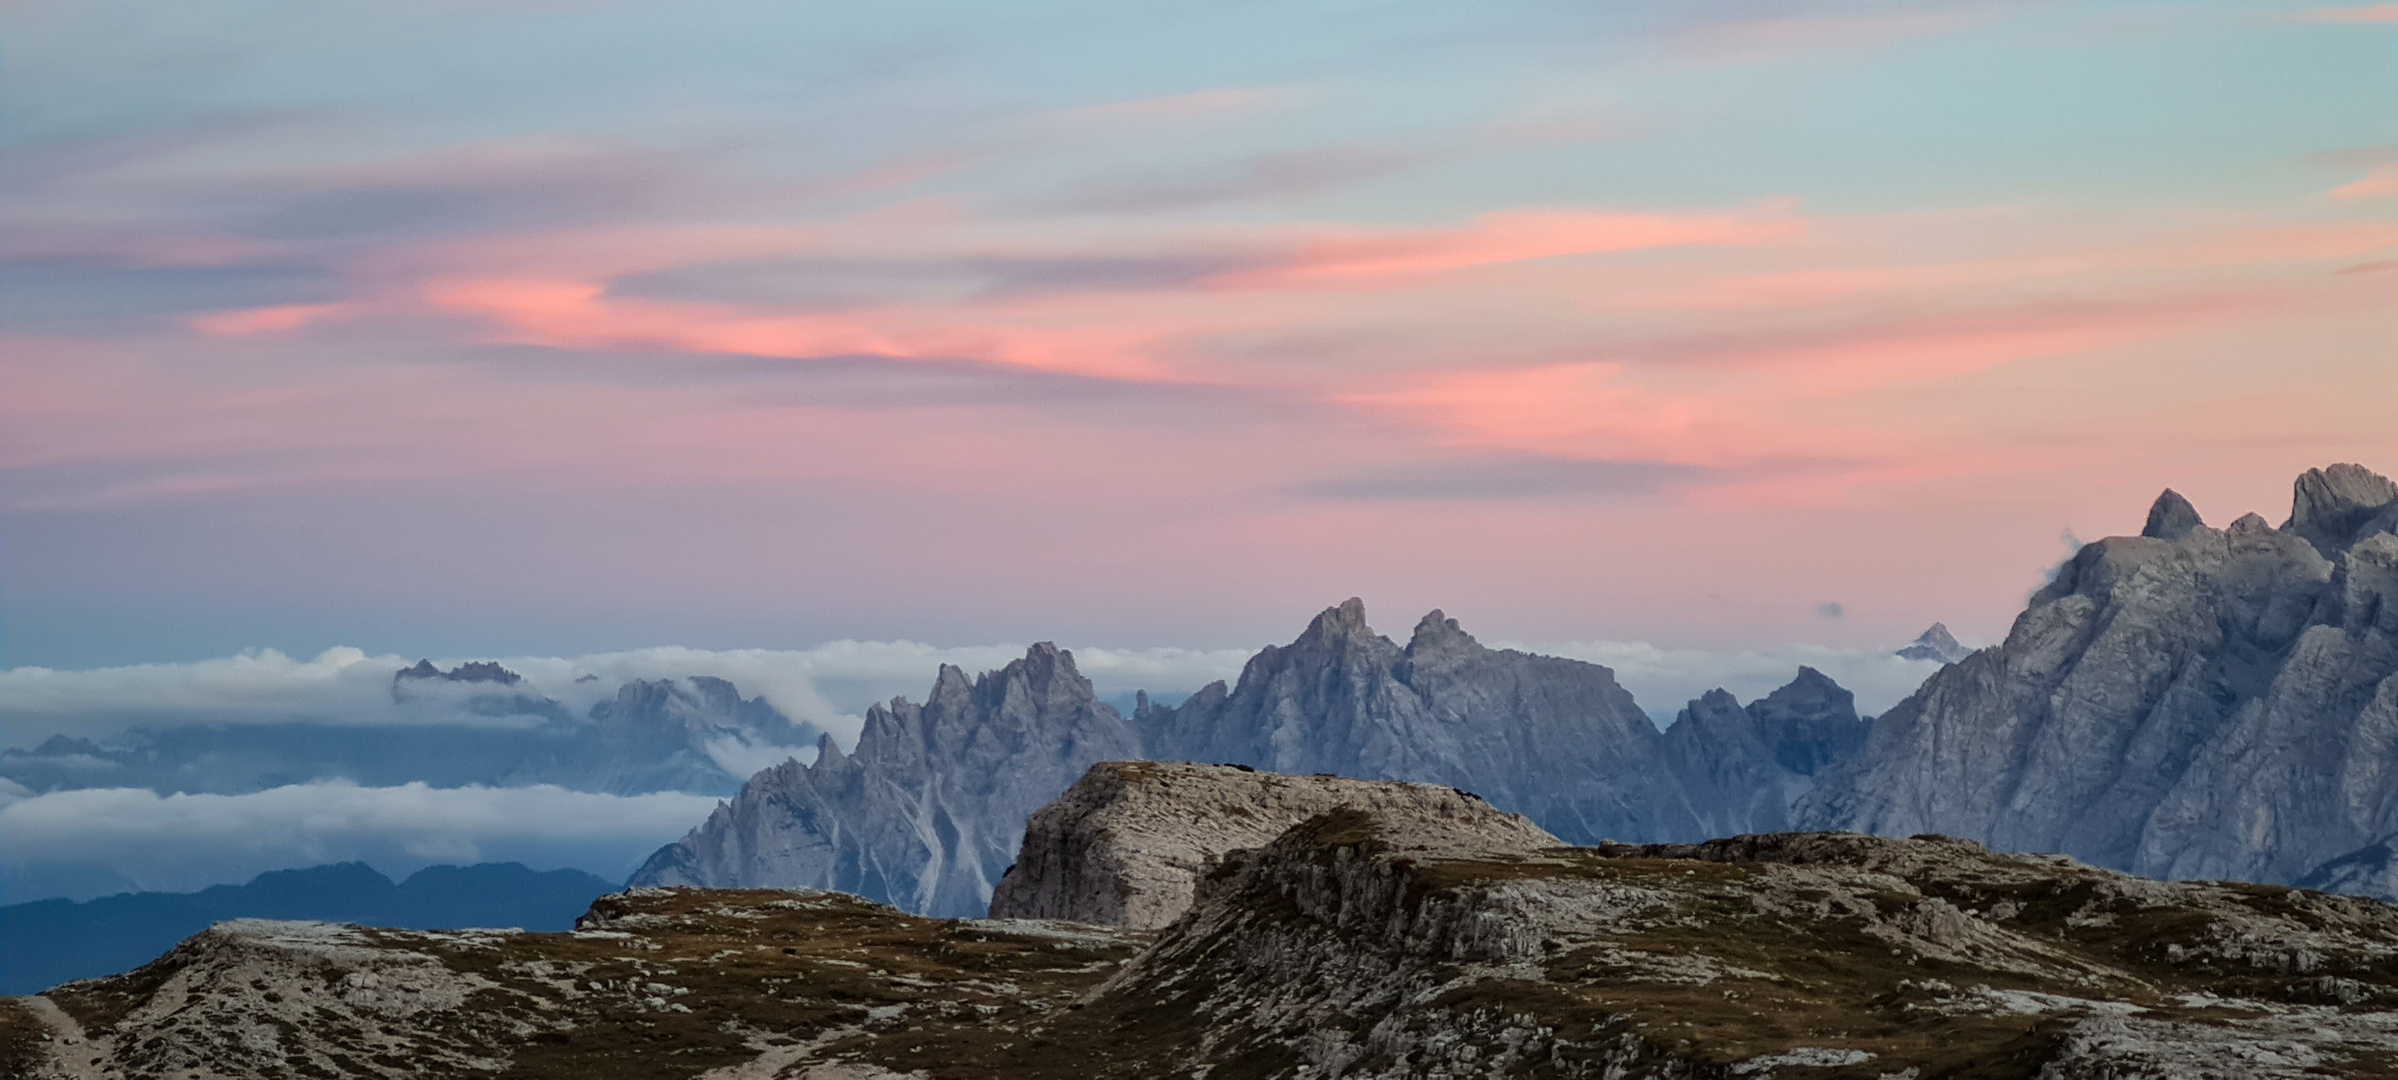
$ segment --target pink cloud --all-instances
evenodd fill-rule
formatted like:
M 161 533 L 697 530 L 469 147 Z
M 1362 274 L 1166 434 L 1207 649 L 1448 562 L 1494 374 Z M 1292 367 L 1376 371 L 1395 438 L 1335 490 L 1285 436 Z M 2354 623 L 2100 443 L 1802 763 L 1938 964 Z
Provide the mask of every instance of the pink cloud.
M 2398 165 L 2377 170 L 2368 177 L 2331 189 L 2329 196 L 2335 199 L 2377 198 L 2398 196 Z
M 311 324 L 346 317 L 357 312 L 357 305 L 346 303 L 320 303 L 270 306 L 217 312 L 193 317 L 188 324 L 197 332 L 211 336 L 234 337 L 290 332 Z
M 2331 7 L 2311 9 L 2298 15 L 2298 21 L 2323 24 L 2367 24 L 2398 23 L 2398 3 L 2384 3 L 2355 7 Z
M 887 308 L 846 312 L 839 318 L 750 312 L 731 305 L 665 301 L 609 296 L 601 283 L 569 279 L 445 279 L 428 284 L 424 298 L 437 309 L 482 315 L 504 326 L 500 340 L 565 348 L 649 347 L 679 352 L 793 359 L 844 356 L 980 361 L 1132 381 L 1154 381 L 1168 377 L 1141 349 L 1154 332 L 1140 325 L 1102 322 L 1045 325 L 1030 319 L 1009 322 L 1003 312 L 945 311 L 932 308 Z

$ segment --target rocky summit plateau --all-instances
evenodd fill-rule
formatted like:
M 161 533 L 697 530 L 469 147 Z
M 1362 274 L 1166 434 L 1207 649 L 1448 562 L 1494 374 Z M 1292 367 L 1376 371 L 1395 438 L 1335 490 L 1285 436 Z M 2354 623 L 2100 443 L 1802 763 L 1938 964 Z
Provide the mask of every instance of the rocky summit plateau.
M 2275 886 L 2143 880 L 2055 856 L 1999 855 L 1967 840 L 1808 833 L 1753 835 L 1694 844 L 1567 846 L 1529 821 L 1466 794 L 1414 785 L 1272 777 L 1231 767 L 1132 763 L 1095 768 L 1063 804 L 1038 811 L 1025 840 L 1048 883 L 1107 882 L 1187 896 L 1187 909 L 1158 929 L 1029 918 L 934 920 L 831 891 L 645 888 L 600 899 L 571 933 L 389 931 L 315 923 L 228 922 L 137 971 L 0 1003 L 0 1073 L 30 1077 L 579 1077 L 858 1080 L 929 1078 L 1795 1078 L 2102 1080 L 2388 1077 L 2398 1072 L 2398 906 Z M 1090 889 L 1001 890 L 1022 911 L 1070 910 L 1125 923 L 1153 921 L 1157 905 L 1092 905 Z M 1242 804 L 1302 818 L 1264 840 Z

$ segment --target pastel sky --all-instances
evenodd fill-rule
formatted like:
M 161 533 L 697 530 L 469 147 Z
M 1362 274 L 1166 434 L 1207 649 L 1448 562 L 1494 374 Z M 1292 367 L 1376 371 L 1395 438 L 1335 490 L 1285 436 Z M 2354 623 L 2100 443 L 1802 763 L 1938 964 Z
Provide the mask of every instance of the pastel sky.
M 0 14 L 0 665 L 84 667 L 342 644 L 404 655 L 556 655 L 660 645 L 785 648 L 833 638 L 1225 647 L 1288 639 L 1318 607 L 1360 594 L 1394 633 L 1436 605 L 1495 640 L 1649 640 L 1675 647 L 1898 643 L 1939 618 L 1973 641 L 1996 638 L 2070 538 L 2127 532 L 2168 484 L 2218 524 L 2251 509 L 2281 520 L 2295 473 L 2339 460 L 2398 468 L 2398 4 L 2040 2 L 978 3 L 8 0 Z

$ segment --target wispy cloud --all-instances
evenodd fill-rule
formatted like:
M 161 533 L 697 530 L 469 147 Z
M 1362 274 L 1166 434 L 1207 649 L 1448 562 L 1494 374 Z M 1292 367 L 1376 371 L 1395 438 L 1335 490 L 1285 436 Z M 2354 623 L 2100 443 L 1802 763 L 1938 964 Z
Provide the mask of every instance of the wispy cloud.
M 2296 17 L 2299 21 L 2323 24 L 2371 24 L 2398 23 L 2398 3 L 2384 3 L 2362 6 L 2313 8 L 2300 13 Z
M 1528 209 L 1489 213 L 1464 226 L 1444 229 L 1326 229 L 1299 238 L 1282 266 L 1231 275 L 1223 284 L 1245 287 L 1296 286 L 1411 278 L 1490 265 L 1573 256 L 1692 246 L 1752 246 L 1802 236 L 1806 223 L 1784 202 L 1738 214 L 1690 215 L 1619 213 L 1573 209 Z

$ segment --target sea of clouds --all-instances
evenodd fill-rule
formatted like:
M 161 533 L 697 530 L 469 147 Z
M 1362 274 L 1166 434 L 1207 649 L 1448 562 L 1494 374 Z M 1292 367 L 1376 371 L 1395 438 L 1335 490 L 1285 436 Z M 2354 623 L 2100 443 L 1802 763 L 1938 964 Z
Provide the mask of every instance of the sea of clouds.
M 246 794 L 183 794 L 108 787 L 35 794 L 0 780 L 0 876 L 9 902 L 45 895 L 94 895 L 126 888 L 181 890 L 243 879 L 263 870 L 357 859 L 396 874 L 436 862 L 523 861 L 538 867 L 573 866 L 620 878 L 648 853 L 704 820 L 716 801 L 687 793 L 619 796 L 548 787 L 363 786 L 339 780 L 288 785 Z M 10 747 L 27 748 L 55 734 L 105 739 L 132 726 L 306 722 L 349 725 L 522 724 L 527 719 L 480 717 L 464 709 L 465 685 L 394 697 L 392 675 L 414 659 L 340 647 L 303 659 L 264 649 L 210 660 L 79 670 L 20 668 L 0 671 L 0 726 Z M 1024 654 L 1022 645 L 943 647 L 911 642 L 837 641 L 802 650 L 706 650 L 665 647 L 574 657 L 437 658 L 444 669 L 472 659 L 494 659 L 527 678 L 522 690 L 555 698 L 579 715 L 628 680 L 714 675 L 852 746 L 868 704 L 900 695 L 921 698 L 942 663 L 973 673 L 994 669 Z M 1513 647 L 1607 664 L 1662 727 L 1686 701 L 1719 685 L 1748 701 L 1788 681 L 1800 665 L 1814 666 L 1853 691 L 1862 713 L 1880 712 L 1912 691 L 1938 664 L 1900 659 L 1889 652 L 1802 645 L 1739 651 L 1664 648 L 1644 642 L 1509 643 Z M 1103 696 L 1119 700 L 1141 688 L 1171 699 L 1218 679 L 1234 680 L 1254 650 L 1074 647 L 1075 662 Z

